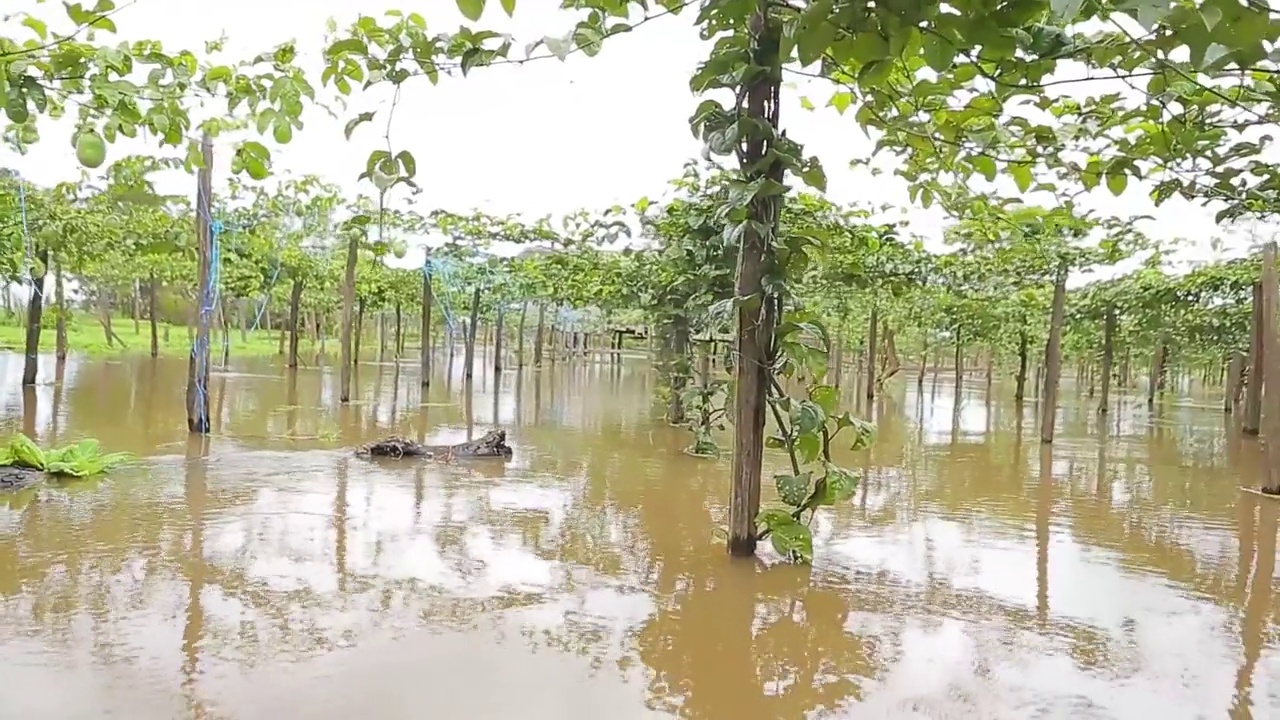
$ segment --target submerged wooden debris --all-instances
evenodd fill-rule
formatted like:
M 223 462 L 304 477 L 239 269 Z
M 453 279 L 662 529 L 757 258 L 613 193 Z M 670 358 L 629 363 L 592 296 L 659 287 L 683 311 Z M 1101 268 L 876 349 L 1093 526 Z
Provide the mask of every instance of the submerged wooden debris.
M 356 451 L 357 455 L 367 457 L 388 457 L 392 458 L 417 457 L 445 461 L 451 461 L 455 459 L 483 459 L 498 458 L 509 459 L 512 455 L 512 450 L 506 443 L 506 432 L 502 428 L 489 431 L 479 439 L 453 445 L 423 445 L 399 436 L 393 436 L 360 446 Z

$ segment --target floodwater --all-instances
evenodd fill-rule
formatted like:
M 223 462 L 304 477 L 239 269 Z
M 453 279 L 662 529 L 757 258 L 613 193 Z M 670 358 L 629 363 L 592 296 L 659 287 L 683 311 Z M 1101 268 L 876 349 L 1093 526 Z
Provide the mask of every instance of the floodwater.
M 34 392 L 19 391 L 20 356 L 0 356 L 0 431 L 24 430 L 46 445 L 86 436 L 145 457 L 137 467 L 97 481 L 51 486 L 0 498 L 0 718 L 218 718 L 251 719 L 548 718 L 1239 718 L 1280 716 L 1275 585 L 1277 502 L 1237 491 L 1259 481 L 1257 441 L 1240 438 L 1210 396 L 1149 410 L 1133 397 L 1099 427 L 1089 399 L 1066 383 L 1059 441 L 1047 449 L 1038 444 L 1032 402 L 1019 411 L 1001 382 L 989 398 L 981 378 L 963 389 L 958 408 L 948 379 L 896 384 L 869 409 L 881 426 L 872 452 L 840 458 L 867 475 L 853 502 L 816 518 L 817 560 L 812 568 L 785 566 L 765 547 L 758 562 L 729 560 L 712 531 L 726 519 L 727 464 L 682 455 L 687 436 L 655 419 L 652 378 L 640 362 L 561 365 L 539 372 L 478 374 L 469 405 L 458 376 L 436 378 L 424 406 L 414 363 L 361 366 L 356 404 L 338 408 L 336 373 L 305 368 L 292 375 L 266 361 L 235 361 L 211 380 L 215 433 L 206 445 L 186 438 L 183 403 L 185 360 L 69 361 L 56 380 L 50 359 Z M 510 463 L 369 462 L 343 448 L 392 432 L 444 443 L 465 439 L 469 417 L 477 435 L 496 422 L 507 428 L 516 455 Z

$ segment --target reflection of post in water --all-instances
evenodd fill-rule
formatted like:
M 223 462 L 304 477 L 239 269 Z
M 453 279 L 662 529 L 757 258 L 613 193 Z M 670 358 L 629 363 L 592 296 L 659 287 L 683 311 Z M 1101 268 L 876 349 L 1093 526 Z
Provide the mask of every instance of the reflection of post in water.
M 186 560 L 182 565 L 188 588 L 187 604 L 184 621 L 182 641 L 183 664 L 182 668 L 183 680 L 182 685 L 192 717 L 205 717 L 203 703 L 197 696 L 196 682 L 199 670 L 199 647 L 204 631 L 204 618 L 201 596 L 205 581 L 206 568 L 203 551 L 205 512 L 207 500 L 207 473 L 208 435 L 191 434 L 186 449 L 184 494 L 189 516 L 191 538 Z
M 1098 442 L 1096 477 L 1096 492 L 1101 499 L 1110 497 L 1111 484 L 1109 480 L 1108 465 L 1108 447 L 1110 440 L 1109 434 L 1106 428 L 1106 420 L 1100 422 L 1101 430 Z
M 22 385 L 22 406 L 23 410 L 22 421 L 22 432 L 34 441 L 37 440 L 36 421 L 38 410 L 38 402 L 35 385 Z
M 393 362 L 392 393 L 389 418 L 391 423 L 395 425 L 397 418 L 400 383 L 400 365 L 398 360 Z
M 537 425 L 540 419 L 541 401 L 542 373 L 539 369 L 534 376 L 534 392 L 533 415 L 532 424 Z
M 521 369 L 516 372 L 515 377 L 514 400 L 515 405 L 514 410 L 514 424 L 519 427 L 523 422 L 522 413 L 523 378 L 525 372 Z
M 1238 540 L 1239 546 L 1237 572 L 1234 585 L 1236 601 L 1240 603 L 1244 603 L 1244 595 L 1247 588 L 1250 574 L 1254 561 L 1256 519 L 1258 498 L 1251 493 L 1241 493 L 1236 505 L 1238 529 Z
M 287 370 L 286 385 L 286 436 L 293 437 L 297 435 L 298 410 L 298 373 L 296 367 Z
M 227 377 L 223 375 L 219 377 L 217 405 L 215 409 L 215 416 L 211 420 L 216 422 L 216 427 L 215 432 L 222 433 L 224 413 L 227 391 Z
M 64 395 L 65 357 L 58 361 L 55 367 L 55 377 L 52 395 L 51 418 L 51 430 L 52 438 L 50 444 L 57 444 L 60 432 L 60 415 L 63 403 Z
M 347 540 L 348 502 L 349 458 L 343 457 L 338 463 L 336 475 L 337 479 L 334 501 L 333 523 L 335 540 L 335 570 L 337 577 L 337 585 L 340 592 L 345 593 L 347 589 Z
M 1048 593 L 1048 557 L 1050 537 L 1050 518 L 1053 502 L 1053 479 L 1052 472 L 1053 458 L 1052 445 L 1043 443 L 1040 447 L 1039 468 L 1039 483 L 1037 489 L 1036 518 L 1037 570 L 1037 618 L 1042 625 L 1047 623 L 1049 610 Z
M 1258 517 L 1256 538 L 1257 550 L 1256 559 L 1241 624 L 1241 638 L 1244 656 L 1236 678 L 1233 702 L 1229 715 L 1233 718 L 1253 718 L 1250 697 L 1253 684 L 1253 676 L 1265 642 L 1269 622 L 1272 591 L 1271 581 L 1275 570 L 1277 531 L 1277 514 L 1280 508 L 1274 500 L 1258 498 L 1250 493 L 1240 493 L 1240 505 L 1249 504 L 1248 521 L 1252 520 L 1252 507 L 1256 504 Z M 1242 566 L 1245 546 L 1242 532 Z

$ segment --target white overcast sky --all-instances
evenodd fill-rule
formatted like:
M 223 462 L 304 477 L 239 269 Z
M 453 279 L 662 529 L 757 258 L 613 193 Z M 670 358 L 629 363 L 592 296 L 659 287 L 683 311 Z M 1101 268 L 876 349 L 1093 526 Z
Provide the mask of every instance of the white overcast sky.
M 424 78 L 407 83 L 391 134 L 397 149 L 410 149 L 418 160 L 418 180 L 425 191 L 413 201 L 419 211 L 481 209 L 492 213 L 557 214 L 580 208 L 599 208 L 661 195 L 687 159 L 698 157 L 700 146 L 688 130 L 688 118 L 697 102 L 688 88 L 688 77 L 707 49 L 691 27 L 692 13 L 655 20 L 631 34 L 609 39 L 598 57 L 573 56 L 566 64 L 552 58 L 520 66 L 480 69 L 468 78 L 445 78 L 434 88 Z M 203 49 L 203 42 L 227 34 L 227 57 L 242 58 L 295 38 L 308 67 L 317 67 L 327 17 L 345 25 L 361 10 L 375 15 L 390 7 L 422 13 L 433 30 L 455 30 L 462 21 L 453 0 L 420 0 L 400 4 L 354 3 L 347 0 L 228 0 L 214 4 L 183 0 L 139 0 L 115 16 L 122 38 L 160 38 L 167 48 Z M 810 113 L 800 108 L 799 96 L 809 94 L 820 108 L 831 91 L 819 81 L 789 88 L 781 119 L 789 135 L 820 156 L 829 177 L 829 197 L 836 202 L 890 203 L 909 208 L 904 182 L 888 173 L 877 176 L 847 168 L 849 160 L 871 153 L 872 146 L 849 113 L 842 117 L 829 108 Z M 355 182 L 370 151 L 382 145 L 381 128 L 365 124 L 348 143 L 341 134 L 345 120 L 360 110 L 380 106 L 386 93 L 357 98 L 338 121 L 315 108 L 308 112 L 307 126 L 287 147 L 274 148 L 276 172 L 319 174 L 353 193 L 373 191 Z M 1146 188 L 1134 182 L 1120 199 L 1098 191 L 1084 201 L 1088 206 L 1114 215 L 1153 214 L 1157 219 L 1146 231 L 1159 238 L 1184 237 L 1194 241 L 1184 257 L 1208 259 L 1210 238 L 1217 233 L 1211 211 L 1175 199 L 1156 210 L 1146 198 Z M 491 0 L 481 25 L 516 36 L 515 53 L 523 53 L 525 42 L 549 34 L 561 35 L 573 25 L 573 15 L 556 9 L 553 0 L 519 0 L 515 20 L 507 19 L 496 0 Z M 44 127 L 45 139 L 23 159 L 0 148 L 0 165 L 14 167 L 39 184 L 75 178 L 80 171 L 69 143 L 70 123 Z M 939 211 L 908 210 L 912 230 L 937 243 L 946 219 Z M 31 0 L 5 0 L 6 12 L 28 6 L 61 31 L 69 28 L 60 3 L 33 4 Z M 181 176 L 164 181 L 164 191 L 183 192 L 195 182 Z M 218 178 L 225 180 L 228 143 L 222 142 Z M 25 32 L 6 22 L 5 35 Z M 412 253 L 405 263 L 421 262 L 421 253 Z M 108 160 L 126 151 L 112 146 Z

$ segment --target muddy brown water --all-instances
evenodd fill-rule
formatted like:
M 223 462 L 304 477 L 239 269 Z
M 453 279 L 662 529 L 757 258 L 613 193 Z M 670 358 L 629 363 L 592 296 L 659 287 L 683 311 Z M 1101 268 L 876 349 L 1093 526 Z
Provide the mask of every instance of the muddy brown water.
M 356 405 L 339 409 L 336 374 L 308 368 L 291 375 L 267 361 L 237 361 L 210 381 L 215 433 L 205 446 L 186 437 L 183 404 L 185 360 L 75 360 L 23 394 L 20 355 L 0 355 L 0 431 L 25 430 L 44 445 L 89 436 L 144 457 L 137 467 L 97 481 L 47 486 L 0 498 L 0 718 L 557 718 L 1264 718 L 1280 713 L 1274 585 L 1278 502 L 1236 491 L 1259 481 L 1258 443 L 1238 436 L 1209 394 L 1149 410 L 1134 396 L 1100 425 L 1089 400 L 1067 382 L 1058 443 L 1039 445 L 1032 402 L 1019 409 L 1000 382 L 990 398 L 981 379 L 963 389 L 958 408 L 948 379 L 894 385 L 869 409 L 881 426 L 871 453 L 841 458 L 867 475 L 853 502 L 816 518 L 817 560 L 812 569 L 782 566 L 767 548 L 758 562 L 729 560 L 712 532 L 726 518 L 727 464 L 683 456 L 687 437 L 653 413 L 654 380 L 642 363 L 575 365 L 476 378 L 469 405 L 458 375 L 437 377 L 423 406 L 414 364 L 361 366 Z M 496 422 L 507 428 L 516 455 L 510 463 L 366 462 L 344 448 L 391 431 L 442 443 L 465 439 L 469 420 L 477 434 Z

